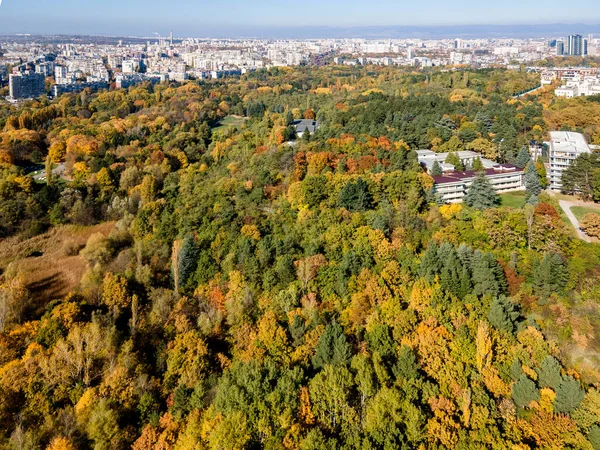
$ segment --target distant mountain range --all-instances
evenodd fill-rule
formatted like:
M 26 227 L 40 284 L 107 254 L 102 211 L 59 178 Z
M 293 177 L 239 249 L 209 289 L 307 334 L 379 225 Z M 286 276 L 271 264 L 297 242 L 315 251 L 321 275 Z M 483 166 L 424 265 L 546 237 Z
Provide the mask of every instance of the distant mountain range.
M 177 37 L 218 38 L 298 39 L 338 38 L 399 39 L 411 38 L 418 39 L 432 39 L 455 38 L 467 39 L 482 38 L 544 38 L 561 37 L 573 34 L 580 34 L 584 36 L 591 34 L 596 34 L 600 37 L 600 24 L 559 24 L 509 25 L 398 26 L 331 27 L 323 26 L 297 27 L 257 27 L 247 26 L 239 27 L 199 26 L 192 28 L 188 26 L 176 30 Z M 136 26 L 128 34 L 129 38 L 147 36 L 142 39 L 157 39 L 151 32 L 147 32 Z M 54 34 L 41 31 L 25 37 L 12 34 L 3 36 L 19 40 L 26 39 L 30 40 L 43 35 L 49 36 Z M 89 33 L 95 36 L 111 37 L 126 36 L 113 29 L 107 33 Z M 81 34 L 60 33 L 61 38 L 83 38 Z
M 291 38 L 354 38 L 377 39 L 401 39 L 405 38 L 428 39 L 459 38 L 465 39 L 482 38 L 534 38 L 566 36 L 570 34 L 581 34 L 585 36 L 589 34 L 600 34 L 600 25 L 580 24 L 562 24 L 513 25 L 464 25 L 442 26 L 376 26 L 354 27 L 302 27 L 270 28 L 257 33 L 258 30 L 240 30 L 236 37 Z M 223 36 L 231 33 L 216 33 Z

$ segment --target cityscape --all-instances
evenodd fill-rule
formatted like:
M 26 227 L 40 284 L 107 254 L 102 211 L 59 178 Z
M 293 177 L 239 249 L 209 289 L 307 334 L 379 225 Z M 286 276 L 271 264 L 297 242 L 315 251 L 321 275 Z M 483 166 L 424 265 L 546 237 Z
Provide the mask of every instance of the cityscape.
M 486 3 L 473 0 L 415 2 L 312 0 L 297 3 L 268 1 L 108 0 L 0 0 L 0 450 L 600 450 L 600 10 L 593 0 L 571 5 L 545 1 Z
M 212 79 L 242 75 L 262 68 L 333 64 L 353 66 L 357 65 L 402 66 L 421 70 L 434 67 L 455 70 L 459 68 L 502 68 L 517 69 L 524 65 L 530 70 L 542 71 L 535 63 L 554 56 L 567 57 L 587 57 L 600 56 L 600 38 L 574 34 L 565 38 L 515 39 L 452 39 L 430 40 L 409 39 L 379 40 L 351 39 L 297 40 L 225 40 L 176 38 L 172 32 L 165 37 L 126 39 L 113 39 L 113 43 L 85 43 L 85 37 L 76 43 L 58 43 L 36 42 L 33 38 L 13 43 L 6 36 L 2 43 L 2 56 L 0 60 L 0 74 L 9 87 L 8 100 L 34 98 L 46 94 L 56 97 L 67 92 L 79 92 L 85 89 L 96 91 L 113 87 L 121 89 L 145 82 L 157 83 Z M 600 82 L 589 74 L 585 80 L 571 79 L 556 95 L 568 97 L 600 92 Z M 543 73 L 544 82 L 555 80 L 550 70 Z M 51 92 L 46 92 L 45 81 L 48 77 L 52 82 Z

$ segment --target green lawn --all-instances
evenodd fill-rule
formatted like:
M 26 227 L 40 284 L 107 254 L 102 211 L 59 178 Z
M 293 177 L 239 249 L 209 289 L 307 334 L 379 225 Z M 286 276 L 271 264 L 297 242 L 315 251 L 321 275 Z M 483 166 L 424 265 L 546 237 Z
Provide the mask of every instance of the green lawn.
M 585 215 L 591 213 L 595 214 L 600 215 L 600 208 L 592 207 L 575 206 L 570 209 L 579 221 L 583 219 Z
M 517 209 L 522 208 L 525 204 L 525 191 L 518 191 L 516 192 L 512 192 L 501 194 L 500 193 L 501 205 L 506 207 L 517 208 Z
M 243 125 L 247 119 L 245 117 L 231 116 L 227 116 L 219 122 L 218 126 L 221 127 L 239 127 L 243 126 Z

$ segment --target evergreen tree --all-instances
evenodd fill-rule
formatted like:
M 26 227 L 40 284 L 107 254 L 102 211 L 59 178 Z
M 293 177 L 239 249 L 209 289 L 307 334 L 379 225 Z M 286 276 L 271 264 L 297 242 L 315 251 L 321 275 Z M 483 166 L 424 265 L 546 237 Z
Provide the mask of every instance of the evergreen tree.
M 535 262 L 533 268 L 534 287 L 536 288 L 537 293 L 544 296 L 548 296 L 553 292 L 560 292 L 566 284 L 568 275 L 567 274 L 566 264 L 560 255 L 554 253 L 552 254 L 546 254 L 540 262 Z
M 593 450 L 600 450 L 600 426 L 596 425 L 593 425 L 590 429 L 588 436 L 588 440 L 589 440 L 593 448 Z
M 583 400 L 585 395 L 585 392 L 579 381 L 570 376 L 568 376 L 563 378 L 563 379 L 556 389 L 556 398 L 554 404 L 554 411 L 557 413 L 569 413 L 576 409 Z
M 336 366 L 346 365 L 349 361 L 351 356 L 351 349 L 346 337 L 341 326 L 336 322 L 329 323 L 320 338 L 315 350 L 315 354 L 312 359 L 312 363 L 315 368 L 319 369 L 329 364 Z
M 443 174 L 442 168 L 438 161 L 436 160 L 433 165 L 431 171 L 431 175 L 434 176 L 438 176 Z
M 541 156 L 540 156 L 536 162 L 535 164 L 538 175 L 542 189 L 546 189 L 548 185 L 548 181 L 546 168 L 544 164 L 544 162 Z
M 499 197 L 488 179 L 486 178 L 484 174 L 479 174 L 473 182 L 464 198 L 465 204 L 476 209 L 482 210 L 494 207 L 499 205 Z
M 198 262 L 198 249 L 196 244 L 192 235 L 187 235 L 183 240 L 179 254 L 178 263 L 178 271 L 179 277 L 178 286 L 175 286 L 177 290 L 184 288 L 190 278 L 196 270 Z
M 525 177 L 525 183 L 527 195 L 528 199 L 535 196 L 536 197 L 542 192 L 542 188 L 540 182 L 538 173 L 534 163 L 529 163 L 526 170 Z
M 511 378 L 515 381 L 516 381 L 523 375 L 523 371 L 522 364 L 519 358 L 517 356 L 513 361 L 512 365 L 511 366 Z
M 338 201 L 338 206 L 343 207 L 353 212 L 360 211 L 364 211 L 372 208 L 373 204 L 373 199 L 367 183 L 360 177 L 356 182 L 348 181 L 341 192 Z
M 480 251 L 476 251 L 472 261 L 472 274 L 473 292 L 475 295 L 482 296 L 488 294 L 498 296 L 504 293 L 506 289 L 506 280 L 503 271 L 501 267 L 492 255 L 488 253 L 484 254 Z
M 482 162 L 480 157 L 477 157 L 473 162 L 473 164 L 472 169 L 475 171 L 481 171 L 485 170 L 485 168 Z
M 577 157 L 575 161 L 562 173 L 562 188 L 563 192 L 572 193 L 579 193 L 584 200 L 589 200 L 593 197 L 594 188 L 593 183 L 595 170 L 600 168 L 600 154 L 594 154 L 584 153 Z
M 436 275 L 440 272 L 442 265 L 440 260 L 438 256 L 438 246 L 435 241 L 431 241 L 421 261 L 419 271 L 420 277 L 425 278 L 427 281 L 432 282 L 434 281 Z
M 448 254 L 443 256 L 443 266 L 441 270 L 440 277 L 441 286 L 446 290 L 459 297 L 463 297 L 463 290 L 461 284 L 461 265 L 455 250 L 452 246 Z
M 533 381 L 523 374 L 512 387 L 512 396 L 515 403 L 519 408 L 523 408 L 527 407 L 534 401 L 539 401 L 540 396 L 539 391 Z
M 453 165 L 457 171 L 464 171 L 465 169 L 463 162 L 460 159 L 456 153 L 452 152 L 450 152 L 446 158 L 445 163 Z
M 520 314 L 516 310 L 514 304 L 504 297 L 498 297 L 493 300 L 487 317 L 491 325 L 498 329 L 513 333 L 515 330 L 516 321 Z
M 288 126 L 292 125 L 294 120 L 292 112 L 289 110 L 286 111 L 285 120 L 285 125 Z
M 523 169 L 529 164 L 531 160 L 529 152 L 527 148 L 523 146 L 520 150 L 517 156 L 515 163 L 516 166 Z
M 549 387 L 556 391 L 558 387 L 562 380 L 560 363 L 552 356 L 547 356 L 541 363 L 539 369 L 537 370 L 538 376 L 538 385 L 542 388 Z

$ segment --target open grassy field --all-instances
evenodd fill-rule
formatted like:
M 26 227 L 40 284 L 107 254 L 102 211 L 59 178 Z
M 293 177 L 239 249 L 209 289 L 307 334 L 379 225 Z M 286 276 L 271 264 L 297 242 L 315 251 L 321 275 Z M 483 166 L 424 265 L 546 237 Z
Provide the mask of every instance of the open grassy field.
M 218 126 L 221 127 L 242 127 L 246 120 L 248 120 L 244 117 L 236 116 L 231 115 L 226 117 L 219 122 Z
M 591 206 L 591 207 L 578 206 L 574 206 L 570 208 L 572 209 L 571 210 L 576 217 L 578 221 L 581 221 L 584 217 L 585 215 L 590 213 L 600 215 L 600 206 L 598 207 Z
M 525 204 L 525 191 L 518 191 L 516 192 L 511 192 L 500 195 L 501 203 L 502 206 L 516 208 L 522 208 Z
M 0 274 L 4 273 L 23 276 L 26 281 L 28 289 L 40 305 L 65 296 L 77 286 L 87 267 L 86 262 L 78 253 L 84 247 L 89 237 L 95 233 L 109 234 L 114 227 L 113 221 L 95 226 L 87 227 L 69 225 L 54 228 L 44 234 L 25 240 L 14 237 L 0 241 Z

